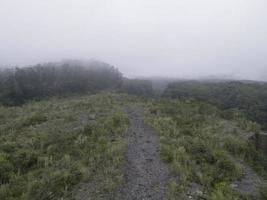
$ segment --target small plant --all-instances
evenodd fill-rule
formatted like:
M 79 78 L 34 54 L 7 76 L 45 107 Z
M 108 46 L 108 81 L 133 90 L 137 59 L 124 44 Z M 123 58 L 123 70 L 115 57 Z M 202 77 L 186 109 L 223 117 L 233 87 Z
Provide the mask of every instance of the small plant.
M 1 155 L 0 153 L 0 185 L 3 184 L 8 183 L 10 178 L 11 178 L 14 170 L 14 167 L 11 162 L 7 159 L 7 155 L 6 155 L 2 153 Z
M 235 200 L 240 199 L 239 195 L 230 188 L 229 185 L 224 182 L 223 182 L 216 184 L 214 189 L 211 194 L 209 199 L 212 200 Z
M 28 116 L 23 120 L 21 125 L 24 126 L 33 126 L 47 121 L 47 117 L 43 114 L 39 113 L 33 113 L 32 115 Z

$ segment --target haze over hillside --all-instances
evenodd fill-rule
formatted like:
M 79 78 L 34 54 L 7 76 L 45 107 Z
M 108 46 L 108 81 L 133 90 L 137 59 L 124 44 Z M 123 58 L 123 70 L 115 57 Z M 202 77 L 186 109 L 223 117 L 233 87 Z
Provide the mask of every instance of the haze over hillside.
M 0 66 L 21 66 L 52 61 L 57 61 L 65 58 L 76 59 L 87 59 L 92 58 L 102 60 L 117 67 L 128 77 L 145 76 L 164 76 L 194 78 L 212 76 L 225 76 L 240 79 L 266 80 L 267 74 L 266 56 L 267 52 L 267 14 L 266 10 L 267 0 L 226 0 L 222 1 L 206 0 L 199 1 L 193 0 L 149 0 L 145 1 L 139 0 L 128 1 L 122 0 L 109 1 L 105 0 L 91 1 L 75 0 L 45 0 L 10 0 L 0 2 L 0 22 L 1 26 L 0 49 Z
M 0 0 L 0 200 L 181 200 L 267 200 L 267 14 L 267 0 L 46 0 Z

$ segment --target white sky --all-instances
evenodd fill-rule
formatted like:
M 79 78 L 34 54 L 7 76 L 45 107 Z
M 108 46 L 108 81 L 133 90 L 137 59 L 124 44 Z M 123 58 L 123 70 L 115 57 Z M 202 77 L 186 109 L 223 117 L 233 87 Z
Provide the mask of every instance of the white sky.
M 127 76 L 149 76 L 194 77 L 214 75 L 227 75 L 241 78 L 252 79 L 267 78 L 267 0 L 0 0 L 0 65 L 26 65 L 49 61 L 56 61 L 64 59 L 98 59 L 109 63 L 117 67 Z

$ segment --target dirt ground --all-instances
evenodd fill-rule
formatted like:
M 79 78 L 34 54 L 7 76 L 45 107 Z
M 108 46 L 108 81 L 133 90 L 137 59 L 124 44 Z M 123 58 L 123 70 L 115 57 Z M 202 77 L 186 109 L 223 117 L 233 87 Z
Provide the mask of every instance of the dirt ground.
M 130 106 L 132 107 L 127 107 L 126 112 L 128 113 L 130 121 L 130 128 L 128 132 L 128 138 L 129 142 L 128 149 L 126 155 L 126 162 L 123 170 L 124 174 L 124 181 L 123 185 L 119 188 L 115 197 L 116 200 L 160 200 L 164 199 L 169 180 L 170 180 L 170 174 L 167 166 L 160 160 L 159 153 L 159 148 L 156 137 L 154 134 L 153 130 L 144 123 L 144 116 L 142 107 L 134 106 Z

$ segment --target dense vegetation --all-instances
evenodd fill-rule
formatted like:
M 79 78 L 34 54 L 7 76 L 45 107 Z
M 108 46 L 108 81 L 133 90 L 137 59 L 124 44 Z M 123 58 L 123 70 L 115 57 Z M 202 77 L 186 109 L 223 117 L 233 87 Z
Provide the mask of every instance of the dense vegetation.
M 125 133 L 128 127 L 128 119 L 124 111 L 125 106 L 134 103 L 140 104 L 146 109 L 147 121 L 156 131 L 159 137 L 161 158 L 170 166 L 175 177 L 170 184 L 168 197 L 172 200 L 185 198 L 192 188 L 197 188 L 198 195 L 190 197 L 195 199 L 218 200 L 252 200 L 252 197 L 238 193 L 230 184 L 242 179 L 248 169 L 256 170 L 255 176 L 260 176 L 262 185 L 262 199 L 267 199 L 266 187 L 267 169 L 267 157 L 256 150 L 253 144 L 248 141 L 252 135 L 261 131 L 260 123 L 263 128 L 267 128 L 267 84 L 252 82 L 220 82 L 182 81 L 170 84 L 165 89 L 161 99 L 152 88 L 164 89 L 169 80 L 159 82 L 124 78 L 116 68 L 101 62 L 64 61 L 59 63 L 49 63 L 22 68 L 5 69 L 0 72 L 0 200 L 27 200 L 72 199 L 79 191 L 80 185 L 85 182 L 94 184 L 90 192 L 91 198 L 96 199 L 109 198 L 120 184 L 122 179 L 122 166 L 126 144 Z M 142 98 L 128 95 L 117 94 L 113 92 L 142 96 Z
M 255 123 L 248 120 L 239 112 L 226 111 L 222 111 L 211 105 L 192 100 L 160 100 L 148 104 L 148 121 L 156 130 L 160 139 L 162 157 L 166 162 L 170 164 L 172 170 L 178 179 L 173 181 L 170 186 L 170 190 L 169 199 L 184 199 L 190 190 L 196 189 L 196 196 L 191 196 L 197 199 L 220 200 L 228 200 L 251 199 L 250 197 L 241 195 L 230 187 L 231 183 L 242 178 L 248 168 L 247 164 L 257 171 L 261 176 L 266 178 L 267 166 L 267 158 L 261 153 L 256 151 L 254 146 L 248 142 L 248 137 L 254 132 L 259 131 L 259 126 Z M 266 187 L 261 190 L 266 196 Z
M 132 95 L 145 96 L 153 96 L 154 94 L 151 82 L 147 80 L 137 79 L 124 79 L 124 80 L 121 87 L 121 92 L 124 92 Z
M 94 61 L 90 62 L 74 61 L 65 61 L 58 63 L 53 63 L 39 64 L 34 66 L 21 68 L 13 68 L 0 71 L 0 102 L 10 105 L 15 105 L 25 103 L 27 100 L 40 99 L 51 96 L 55 96 L 75 94 L 90 94 L 105 90 L 118 89 L 122 82 L 122 74 L 114 67 L 104 63 Z
M 255 147 L 248 142 L 248 138 L 254 133 L 259 131 L 259 126 L 255 123 L 248 120 L 241 112 L 230 110 L 221 110 L 209 104 L 193 100 L 172 100 L 166 99 L 158 100 L 139 98 L 133 96 L 113 94 L 99 94 L 97 95 L 72 97 L 64 98 L 51 98 L 43 101 L 27 103 L 19 107 L 1 107 L 0 138 L 0 199 L 6 200 L 55 199 L 68 199 L 76 195 L 76 186 L 84 181 L 95 184 L 89 194 L 95 199 L 101 199 L 105 197 L 110 197 L 122 180 L 122 165 L 126 148 L 125 133 L 128 126 L 128 120 L 123 110 L 127 104 L 137 103 L 143 105 L 146 109 L 148 122 L 154 127 L 159 137 L 161 146 L 160 151 L 163 160 L 170 164 L 172 171 L 177 178 L 171 182 L 169 192 L 169 199 L 182 199 L 193 183 L 199 187 L 202 197 L 209 200 L 226 200 L 253 199 L 247 196 L 242 196 L 231 187 L 231 183 L 243 177 L 243 173 L 249 165 L 262 177 L 266 177 L 267 160 L 263 154 L 255 150 Z
M 266 130 L 267 126 L 267 83 L 255 82 L 229 81 L 231 82 L 218 82 L 196 81 L 182 81 L 170 84 L 164 92 L 163 96 L 167 97 L 178 98 L 193 98 L 204 101 L 212 103 L 218 106 L 223 109 L 238 109 L 244 112 L 250 119 L 260 123 Z
M 59 197 L 71 196 L 72 187 L 82 181 L 89 180 L 101 180 L 98 187 L 94 187 L 92 194 L 95 200 L 104 194 L 109 195 L 119 183 L 121 179 L 121 175 L 120 166 L 123 159 L 123 154 L 125 147 L 124 134 L 128 124 L 128 120 L 122 110 L 122 105 L 125 100 L 125 96 L 103 95 L 97 95 L 88 97 L 79 97 L 63 99 L 54 99 L 26 104 L 21 107 L 0 107 L 0 200 L 40 200 L 59 199 Z
M 90 94 L 94 94 L 103 91 L 114 91 L 131 94 L 142 96 L 153 96 L 153 91 L 151 82 L 147 80 L 137 79 L 130 79 L 124 78 L 121 72 L 116 68 L 108 64 L 102 62 L 94 61 L 87 62 L 71 60 L 68 60 L 57 63 L 50 63 L 40 64 L 28 67 L 18 68 L 19 67 L 0 70 L 0 103 L 7 105 L 20 105 L 30 100 L 40 100 L 48 97 L 57 96 L 64 96 Z

